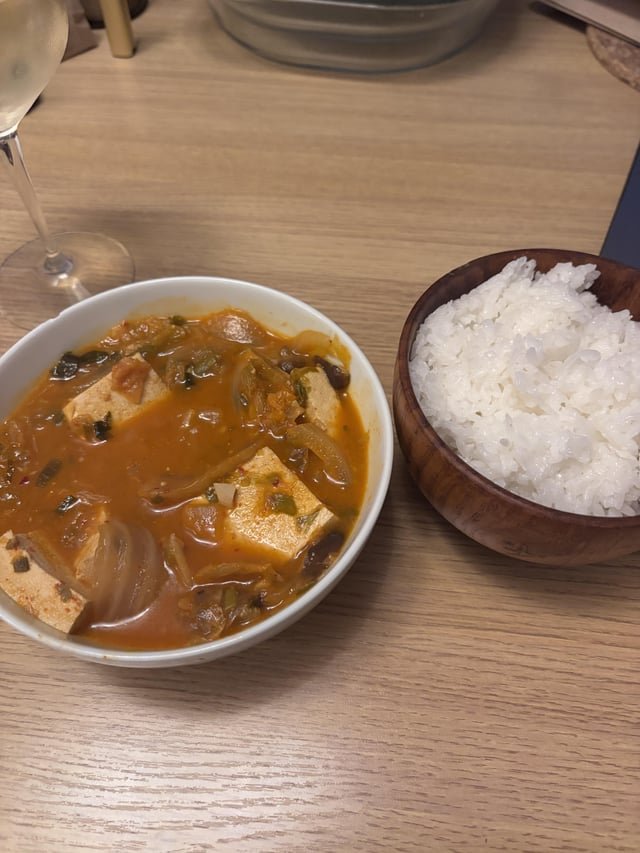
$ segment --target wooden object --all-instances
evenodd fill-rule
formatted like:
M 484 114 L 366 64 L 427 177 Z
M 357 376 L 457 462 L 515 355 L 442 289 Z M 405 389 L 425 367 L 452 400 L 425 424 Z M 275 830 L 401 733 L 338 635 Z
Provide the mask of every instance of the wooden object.
M 204 665 L 164 671 L 121 671 L 82 663 L 55 654 L 0 623 L 0 849 L 5 853 L 113 851 L 152 853 L 299 853 L 636 853 L 640 848 L 640 761 L 638 757 L 640 554 L 577 569 L 549 568 L 498 555 L 466 537 L 435 512 L 417 489 L 397 448 L 390 493 L 372 537 L 347 575 L 319 607 L 277 637 L 235 657 Z M 602 70 L 585 45 L 584 34 L 531 11 L 525 0 L 502 3 L 478 40 L 447 62 L 415 72 L 374 77 L 310 73 L 259 59 L 222 33 L 204 1 L 154 0 L 135 23 L 141 46 L 133 62 L 114 62 L 104 45 L 60 65 L 38 109 L 21 122 L 21 138 L 41 201 L 53 230 L 100 230 L 123 241 L 132 252 L 139 280 L 170 275 L 209 274 L 254 280 L 301 297 L 334 318 L 366 351 L 390 396 L 399 335 L 411 307 L 430 282 L 473 258 L 517 246 L 561 246 L 598 253 L 640 139 L 639 94 Z M 33 235 L 30 222 L 9 182 L 0 179 L 0 259 Z M 0 316 L 0 344 L 5 347 L 20 334 Z
M 81 3 L 89 23 L 92 27 L 100 28 L 104 26 L 104 21 L 101 7 L 100 0 L 79 0 Z M 128 8 L 132 19 L 144 11 L 147 6 L 147 0 L 127 0 Z
M 130 58 L 134 54 L 135 44 L 127 0 L 100 0 L 102 15 L 112 55 L 117 58 Z
M 526 500 L 494 484 L 468 465 L 441 439 L 422 412 L 412 387 L 408 365 L 414 339 L 422 322 L 440 306 L 467 293 L 503 269 L 507 263 L 522 256 L 535 260 L 539 270 L 545 272 L 558 262 L 596 263 L 602 274 L 591 289 L 601 303 L 614 310 L 629 309 L 635 319 L 640 319 L 640 271 L 596 256 L 577 252 L 543 249 L 523 249 L 493 254 L 473 261 L 441 277 L 420 296 L 409 315 L 401 333 L 395 372 L 393 395 L 394 416 L 399 441 L 414 480 L 433 507 L 462 532 L 491 549 L 518 559 L 557 566 L 585 565 L 619 557 L 640 549 L 640 516 L 619 518 L 598 518 L 557 511 Z
M 586 31 L 588 44 L 594 55 L 603 66 L 612 74 L 635 89 L 640 91 L 640 46 L 593 26 L 587 26 Z

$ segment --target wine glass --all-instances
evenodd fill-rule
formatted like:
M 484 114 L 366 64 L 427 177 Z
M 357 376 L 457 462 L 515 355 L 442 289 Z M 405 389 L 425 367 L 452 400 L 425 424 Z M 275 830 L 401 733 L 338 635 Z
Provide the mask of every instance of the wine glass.
M 53 75 L 64 54 L 68 36 L 68 17 L 65 0 L 0 0 L 0 159 L 6 167 L 40 237 L 19 248 L 5 260 L 0 269 L 0 304 L 9 319 L 20 328 L 28 329 L 57 314 L 64 308 L 93 294 L 134 280 L 134 266 L 124 245 L 104 235 L 82 232 L 50 233 L 25 165 L 17 130 L 18 124 L 31 107 Z

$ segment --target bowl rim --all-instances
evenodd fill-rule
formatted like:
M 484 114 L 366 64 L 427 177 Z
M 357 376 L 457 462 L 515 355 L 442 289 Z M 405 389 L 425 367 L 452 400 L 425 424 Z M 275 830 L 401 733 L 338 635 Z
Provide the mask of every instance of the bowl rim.
M 541 253 L 552 253 L 560 256 L 557 262 L 566 262 L 572 259 L 581 263 L 602 264 L 634 272 L 634 268 L 620 262 L 589 253 L 571 250 L 548 248 L 528 248 L 518 250 L 505 250 L 477 257 L 451 270 L 438 278 L 419 295 L 406 318 L 401 331 L 397 356 L 399 385 L 409 404 L 409 414 L 418 428 L 428 434 L 431 441 L 450 465 L 490 497 L 508 502 L 531 515 L 563 521 L 574 526 L 612 530 L 637 527 L 640 522 L 640 516 L 594 516 L 570 512 L 549 507 L 521 496 L 497 484 L 468 464 L 442 439 L 425 415 L 417 399 L 409 373 L 409 358 L 418 328 L 433 311 L 420 315 L 430 291 L 442 288 L 451 278 L 480 263 L 490 261 L 507 263 L 524 255 L 532 259 Z M 484 282 L 479 280 L 467 293 Z M 640 279 L 640 270 L 636 271 Z
M 381 470 L 373 488 L 371 504 L 352 540 L 315 584 L 287 606 L 252 626 L 221 638 L 190 646 L 156 650 L 122 650 L 96 645 L 54 630 L 30 616 L 8 597 L 13 612 L 7 610 L 0 599 L 0 619 L 24 635 L 54 650 L 63 652 L 84 660 L 118 666 L 146 668 L 180 666 L 218 659 L 244 650 L 274 635 L 292 624 L 318 604 L 348 571 L 368 539 L 382 509 L 388 490 L 392 470 L 394 446 L 392 417 L 386 394 L 375 369 L 359 345 L 333 320 L 305 301 L 274 288 L 239 279 L 202 275 L 164 277 L 129 283 L 90 297 L 66 308 L 57 316 L 46 321 L 27 333 L 0 356 L 0 372 L 8 358 L 13 358 L 47 330 L 52 330 L 62 318 L 96 314 L 101 304 L 135 293 L 152 285 L 162 288 L 177 285 L 207 285 L 237 287 L 285 302 L 307 314 L 310 322 L 316 320 L 333 332 L 359 362 L 370 385 L 380 419 L 380 440 Z M 144 304 L 135 302 L 122 310 L 122 317 L 144 313 Z M 164 298 L 156 294 L 149 297 L 150 306 Z
M 483 0 L 414 0 L 402 0 L 402 2 L 376 2 L 376 0 L 269 0 L 276 5 L 280 4 L 289 6 L 308 7 L 334 7 L 351 11 L 377 11 L 388 12 L 392 14 L 404 12 L 444 11 L 450 8 L 462 5 L 471 6 L 478 6 Z M 244 5 L 254 3 L 256 0 L 210 0 L 210 2 L 220 2 L 233 5 Z M 485 0 L 487 7 L 491 1 L 497 4 L 497 0 Z

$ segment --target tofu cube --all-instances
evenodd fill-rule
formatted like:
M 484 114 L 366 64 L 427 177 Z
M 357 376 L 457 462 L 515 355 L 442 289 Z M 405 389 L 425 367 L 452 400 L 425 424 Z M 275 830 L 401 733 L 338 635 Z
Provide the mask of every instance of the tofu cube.
M 65 633 L 69 633 L 88 603 L 86 599 L 67 584 L 59 580 L 47 572 L 19 543 L 13 532 L 9 530 L 0 537 L 0 588 L 28 613 L 43 622 Z
M 265 447 L 258 451 L 253 458 L 235 471 L 229 479 L 237 486 L 235 506 L 227 512 L 225 524 L 232 535 L 245 542 L 268 549 L 275 557 L 284 561 L 292 559 L 311 543 L 335 517 L 304 484 L 297 476 L 286 467 L 272 450 Z
M 315 369 L 306 372 L 301 376 L 300 381 L 305 391 L 306 400 L 305 407 L 305 412 L 308 420 L 332 436 L 338 432 L 338 424 L 340 412 L 340 401 L 334 389 L 331 385 L 323 369 Z
M 104 420 L 109 415 L 111 419 L 111 426 L 115 427 L 148 410 L 149 406 L 167 395 L 170 391 L 165 384 L 138 352 L 129 358 L 149 367 L 143 382 L 140 398 L 137 402 L 114 388 L 114 373 L 118 365 L 109 373 L 69 401 L 63 409 L 63 413 L 72 428 L 83 433 L 86 427 Z

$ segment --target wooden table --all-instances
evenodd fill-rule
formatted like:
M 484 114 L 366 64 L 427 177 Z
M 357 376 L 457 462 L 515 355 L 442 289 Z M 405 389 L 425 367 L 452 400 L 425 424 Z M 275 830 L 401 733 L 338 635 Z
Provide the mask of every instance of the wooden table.
M 280 636 L 235 658 L 193 668 L 142 672 L 87 665 L 60 656 L 0 627 L 0 848 L 4 851 L 387 851 L 637 851 L 640 847 L 639 650 L 640 576 L 638 556 L 572 571 L 543 568 L 496 556 L 462 537 L 425 504 L 408 478 L 398 451 L 389 499 L 366 550 L 343 582 L 315 611 Z M 504 3 L 480 40 L 459 55 L 433 68 L 393 76 L 361 77 L 308 72 L 271 64 L 242 49 L 218 28 L 204 0 L 154 0 L 135 26 L 141 44 L 134 60 L 112 60 L 102 34 L 99 48 L 66 62 L 22 127 L 22 142 L 53 229 L 102 229 L 125 241 L 136 258 L 138 278 L 203 273 L 250 279 L 288 291 L 332 316 L 363 346 L 390 392 L 394 355 L 403 319 L 421 291 L 440 274 L 476 256 L 504 248 L 551 245 L 598 252 L 637 144 L 640 128 L 639 95 L 606 73 L 593 58 L 580 31 L 532 11 L 524 2 Z M 31 235 L 31 226 L 12 188 L 0 184 L 0 257 Z M 4 322 L 1 329 L 4 346 L 18 335 Z

